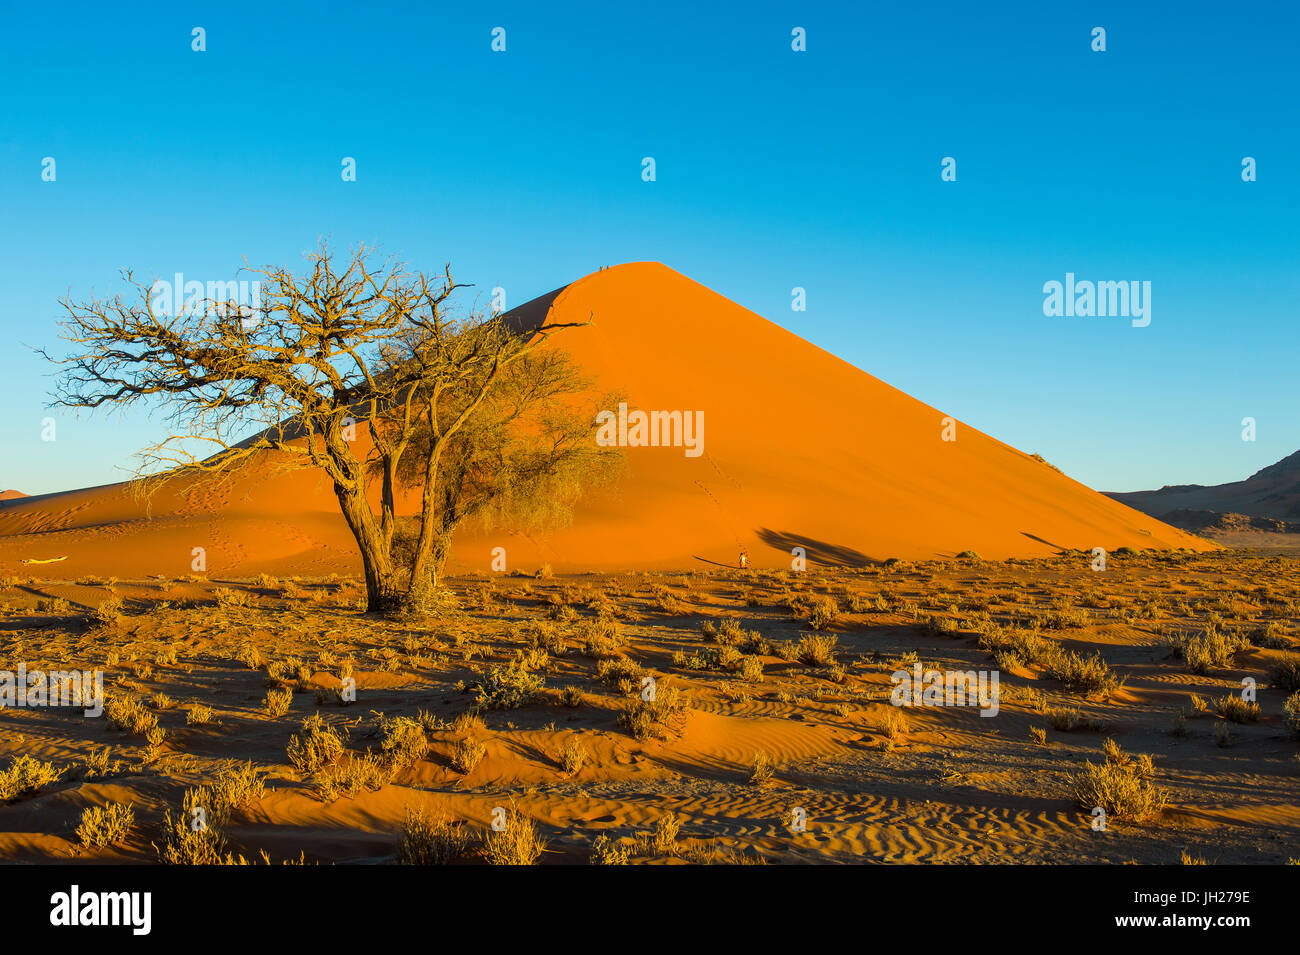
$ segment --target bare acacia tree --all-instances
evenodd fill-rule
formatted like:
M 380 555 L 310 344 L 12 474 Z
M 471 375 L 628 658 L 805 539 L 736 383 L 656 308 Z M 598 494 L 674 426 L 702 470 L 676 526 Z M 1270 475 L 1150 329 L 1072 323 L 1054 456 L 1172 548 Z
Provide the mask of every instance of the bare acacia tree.
M 262 304 L 256 311 L 238 301 L 210 301 L 174 316 L 157 309 L 149 287 L 122 273 L 135 297 L 60 301 L 69 318 L 60 324 L 73 352 L 60 358 L 41 353 L 59 367 L 54 403 L 88 410 L 146 402 L 164 411 L 173 433 L 142 451 L 138 485 L 147 495 L 163 481 L 188 473 L 203 473 L 217 480 L 274 451 L 285 466 L 320 468 L 330 479 L 342 513 L 359 546 L 366 581 L 368 610 L 385 612 L 422 606 L 434 584 L 435 542 L 441 539 L 434 513 L 443 455 L 506 377 L 554 332 L 579 323 L 544 323 L 526 335 L 513 332 L 495 315 L 451 316 L 449 301 L 458 288 L 448 269 L 434 279 L 359 247 L 338 263 L 323 242 L 307 256 L 307 274 L 298 277 L 285 266 L 252 271 L 262 284 Z M 422 486 L 421 527 L 405 591 L 393 557 L 400 473 L 408 484 L 419 473 Z M 378 480 L 378 514 L 371 503 L 370 482 Z M 418 442 L 419 461 L 406 460 Z

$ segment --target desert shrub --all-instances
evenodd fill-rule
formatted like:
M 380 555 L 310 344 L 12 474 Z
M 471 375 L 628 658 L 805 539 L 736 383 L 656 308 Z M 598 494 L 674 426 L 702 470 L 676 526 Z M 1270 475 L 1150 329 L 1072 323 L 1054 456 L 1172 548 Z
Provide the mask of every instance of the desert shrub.
M 394 769 L 402 769 L 414 764 L 424 757 L 428 749 L 428 744 L 423 727 L 417 721 L 404 717 L 398 717 L 393 719 L 381 721 L 381 747 L 384 757 Z
M 186 721 L 187 725 L 206 725 L 211 723 L 213 719 L 213 712 L 212 708 L 200 703 L 193 703 L 186 714 Z
M 516 709 L 531 703 L 541 695 L 546 682 L 541 675 L 533 673 L 517 662 L 508 665 L 491 667 L 488 672 L 475 686 L 476 706 L 485 709 Z
M 927 635 L 932 636 L 954 637 L 960 634 L 960 627 L 955 619 L 931 615 L 926 620 L 924 628 Z
M 1257 702 L 1248 702 L 1238 695 L 1230 693 L 1218 699 L 1214 703 L 1215 711 L 1226 719 L 1236 723 L 1256 723 L 1260 714 L 1260 708 Z
M 1300 737 L 1300 690 L 1286 699 L 1283 704 L 1283 721 L 1287 728 L 1296 735 Z
M 391 777 L 391 771 L 387 764 L 371 754 L 355 755 L 350 759 L 326 766 L 315 777 L 316 792 L 324 802 L 331 803 L 344 796 L 352 799 L 366 791 L 376 791 L 385 786 Z
M 486 752 L 486 745 L 471 736 L 458 741 L 454 747 L 451 758 L 452 767 L 458 772 L 465 775 L 469 774 L 482 760 Z
M 162 731 L 158 724 L 158 717 L 132 697 L 119 696 L 109 699 L 104 706 L 104 715 L 110 728 L 144 737 L 152 742 L 155 736 L 160 741 Z
M 1110 818 L 1129 821 L 1140 821 L 1159 813 L 1167 803 L 1167 793 L 1149 780 L 1154 770 L 1149 756 L 1130 757 L 1112 740 L 1107 740 L 1104 751 L 1105 761 L 1099 765 L 1086 761 L 1083 770 L 1072 779 L 1074 798 L 1080 807 L 1088 811 L 1100 806 Z
M 618 722 L 634 737 L 639 740 L 656 739 L 666 739 L 671 732 L 679 731 L 689 707 L 685 697 L 675 687 L 659 686 L 653 700 L 637 699 L 629 703 L 618 717 Z
M 612 657 L 618 653 L 624 642 L 621 626 L 617 621 L 610 619 L 584 620 L 578 622 L 574 629 L 575 638 L 582 644 L 582 653 L 586 656 L 598 659 Z
M 736 619 L 728 617 L 719 620 L 716 630 L 712 635 L 712 639 L 718 644 L 732 646 L 740 644 L 746 637 L 746 632 Z
M 562 705 L 571 708 L 575 708 L 581 705 L 583 701 L 584 695 L 580 687 L 573 685 L 568 685 L 559 693 L 559 700 Z
M 129 663 L 128 666 L 132 673 L 140 680 L 147 680 L 151 679 L 153 672 L 153 665 L 144 661 L 134 660 Z
M 228 860 L 227 842 L 224 830 L 226 819 L 219 805 L 214 805 L 210 791 L 204 787 L 186 789 L 179 810 L 165 809 L 159 835 L 159 842 L 153 842 L 160 863 L 174 865 L 219 865 Z
M 601 660 L 598 664 L 596 674 L 598 679 L 607 685 L 617 687 L 621 693 L 629 693 L 638 688 L 645 671 L 635 662 L 622 656 Z
M 590 861 L 592 865 L 628 865 L 633 857 L 675 857 L 683 854 L 683 847 L 677 842 L 681 824 L 675 814 L 670 812 L 660 817 L 652 831 L 638 833 L 632 838 L 615 839 L 605 835 L 599 836 L 593 843 Z M 705 861 L 693 857 L 690 861 Z
M 756 630 L 745 631 L 744 637 L 737 646 L 744 653 L 754 655 L 769 655 L 773 652 L 771 643 Z
M 63 774 L 64 770 L 56 770 L 52 763 L 39 761 L 25 754 L 14 757 L 8 769 L 0 771 L 0 802 L 5 802 L 34 793 L 58 780 Z
M 291 765 L 302 774 L 312 773 L 333 762 L 344 752 L 345 738 L 337 729 L 326 724 L 319 713 L 314 713 L 302 722 L 302 732 L 291 737 L 287 747 L 287 756 Z
M 555 603 L 548 610 L 548 619 L 562 623 L 570 623 L 578 619 L 578 612 L 572 607 L 563 603 Z
M 291 656 L 283 660 L 273 661 L 267 665 L 267 686 L 273 688 L 283 688 L 304 690 L 308 688 L 314 677 L 313 669 L 299 658 Z
M 633 838 L 628 848 L 631 856 L 654 857 L 673 857 L 679 855 L 683 848 L 677 843 L 680 830 L 680 822 L 675 813 L 670 811 L 659 817 L 652 830 L 637 833 Z
M 1051 654 L 1046 662 L 1045 670 L 1048 675 L 1058 680 L 1069 690 L 1089 695 L 1109 693 L 1120 686 L 1120 680 L 1098 652 L 1089 656 L 1059 649 L 1056 653 Z
M 1286 629 L 1277 621 L 1267 621 L 1252 631 L 1249 635 L 1249 639 L 1254 645 L 1270 649 L 1287 649 L 1290 644 L 1286 637 Z
M 840 612 L 837 601 L 831 596 L 819 596 L 814 598 L 809 602 L 807 611 L 809 628 L 815 631 L 825 630 L 834 624 Z
M 482 854 L 489 863 L 495 865 L 533 865 L 545 850 L 546 842 L 541 839 L 534 823 L 523 815 L 512 805 L 505 813 L 504 829 L 487 831 L 483 839 Z
M 1203 675 L 1213 668 L 1229 667 L 1233 664 L 1235 655 L 1239 650 L 1244 649 L 1248 642 L 1239 636 L 1231 636 L 1214 626 L 1208 627 L 1183 639 L 1182 654 L 1192 672 Z
M 602 834 L 596 838 L 593 844 L 589 862 L 594 865 L 629 865 L 631 858 L 631 846 L 610 838 L 609 836 Z
M 902 711 L 894 707 L 890 707 L 886 711 L 884 717 L 876 723 L 876 730 L 880 733 L 882 738 L 878 745 L 883 750 L 887 752 L 892 751 L 907 731 L 907 719 Z
M 1087 725 L 1087 721 L 1078 709 L 1073 707 L 1050 707 L 1044 710 L 1044 714 L 1054 729 L 1064 732 L 1068 732 L 1080 727 Z
M 673 616 L 680 615 L 683 611 L 683 605 L 674 592 L 661 585 L 656 585 L 651 588 L 652 601 L 656 607 L 666 614 Z
M 751 785 L 764 786 L 771 782 L 774 777 L 775 770 L 770 757 L 765 753 L 761 752 L 756 754 L 748 781 Z
M 38 612 L 61 616 L 68 615 L 71 611 L 71 605 L 69 600 L 63 597 L 53 597 L 51 598 L 41 598 L 37 600 L 36 608 Z
M 263 702 L 263 710 L 269 718 L 278 718 L 287 714 L 291 705 L 293 698 L 292 692 L 288 690 L 276 690 L 272 689 L 266 695 Z
M 864 593 L 853 593 L 849 599 L 849 610 L 854 613 L 883 613 L 889 611 L 890 603 L 880 596 L 873 597 Z
M 651 850 L 658 855 L 675 855 L 677 851 L 677 840 L 680 829 L 680 822 L 675 813 L 670 811 L 657 820 L 655 829 L 651 839 Z
M 1086 627 L 1090 622 L 1091 618 L 1087 612 L 1079 609 L 1064 609 L 1050 612 L 1040 617 L 1038 621 L 1044 629 L 1053 630 L 1076 629 Z
M 123 620 L 124 601 L 118 595 L 111 595 L 99 604 L 91 616 L 91 625 L 95 627 L 106 628 L 117 626 Z
M 250 643 L 244 643 L 239 647 L 234 655 L 233 659 L 242 664 L 249 670 L 256 670 L 260 668 L 261 664 L 261 656 L 257 647 Z
M 837 640 L 836 636 L 823 634 L 804 634 L 796 647 L 796 658 L 800 663 L 813 666 L 826 666 L 834 663 L 834 650 Z
M 258 768 L 251 761 L 237 762 L 221 768 L 206 787 L 210 806 L 215 807 L 224 818 L 232 811 L 242 808 L 251 802 L 261 799 L 265 794 L 265 783 L 266 771 Z
M 446 865 L 461 857 L 469 849 L 470 837 L 464 823 L 451 821 L 443 817 L 432 818 L 421 809 L 412 810 L 408 805 L 405 810 L 406 816 L 400 837 L 396 863 L 403 865 Z
M 763 665 L 761 660 L 755 656 L 747 656 L 741 661 L 739 674 L 741 678 L 747 682 L 754 683 L 760 682 L 763 677 Z
M 123 841 L 129 833 L 134 823 L 134 809 L 128 804 L 110 802 L 103 807 L 88 807 L 83 812 L 76 833 L 81 845 L 90 848 L 100 848 Z
M 233 811 L 264 795 L 264 771 L 258 769 L 250 762 L 224 766 L 209 785 L 190 788 L 184 792 L 179 810 L 165 809 L 159 841 L 154 843 L 160 862 L 165 864 L 198 865 L 234 864 L 237 860 L 226 851 L 227 842 L 224 830 Z
M 101 749 L 91 752 L 83 761 L 81 769 L 84 778 L 89 779 L 117 772 L 120 767 L 120 761 L 111 761 L 112 746 L 106 746 Z
M 515 635 L 520 638 L 527 648 L 534 650 L 541 650 L 556 656 L 562 655 L 565 649 L 565 640 L 558 627 L 546 621 L 530 620 L 517 630 Z
M 576 775 L 591 759 L 591 753 L 576 734 L 570 736 L 561 752 L 560 761 L 566 776 Z
M 1300 690 L 1300 654 L 1287 654 L 1269 666 L 1268 675 L 1270 685 L 1290 695 Z
M 246 591 L 237 591 L 224 587 L 219 587 L 213 591 L 213 596 L 218 607 L 224 609 L 249 606 L 250 596 Z
M 487 728 L 483 720 L 476 710 L 471 709 L 457 715 L 447 725 L 450 730 L 459 734 L 472 734 L 476 732 L 485 732 Z
M 1056 649 L 1056 645 L 1036 631 L 1013 627 L 1005 629 L 994 626 L 981 632 L 978 643 L 981 648 L 989 651 L 1000 668 L 1035 665 Z
M 706 670 L 719 671 L 736 669 L 741 664 L 742 654 L 735 646 L 722 645 L 702 649 L 689 656 L 683 653 L 674 654 L 674 665 L 685 669 L 702 671 Z

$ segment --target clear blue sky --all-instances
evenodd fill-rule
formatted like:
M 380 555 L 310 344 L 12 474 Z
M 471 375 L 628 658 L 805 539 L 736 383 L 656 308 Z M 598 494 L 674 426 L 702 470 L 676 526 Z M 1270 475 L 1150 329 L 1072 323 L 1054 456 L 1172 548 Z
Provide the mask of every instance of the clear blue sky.
M 36 493 L 117 480 L 157 429 L 145 415 L 77 417 L 58 411 L 58 441 L 41 442 L 50 370 L 22 345 L 53 345 L 58 297 L 108 292 L 122 266 L 145 276 L 233 277 L 240 263 L 293 262 L 323 234 L 339 244 L 371 241 L 423 268 L 451 261 L 460 280 L 507 288 L 511 306 L 614 262 L 657 259 L 931 404 L 1104 490 L 1236 480 L 1300 447 L 1300 375 L 1296 375 L 1300 180 L 1300 15 L 1292 3 L 744 4 L 476 4 L 386 3 L 10 4 L 0 34 L 0 237 L 0 398 L 0 486 Z M 1045 318 L 1042 285 L 1070 270 L 1081 278 L 1152 281 L 1152 324 L 1139 330 L 1120 318 Z M 1257 158 L 1258 182 L 1241 182 L 1241 157 Z M 957 158 L 957 182 L 940 182 L 940 159 Z M 1242 417 L 1258 419 L 1257 443 L 1240 441 Z M 791 312 L 791 287 L 807 288 L 808 311 Z M 791 52 L 792 27 L 807 28 L 807 53 Z M 356 157 L 358 181 L 341 181 L 341 157 Z M 641 181 L 641 157 L 656 157 L 657 182 Z M 1107 28 L 1107 52 L 1090 50 L 1092 27 Z M 190 51 L 194 26 L 206 28 L 207 52 Z M 57 181 L 41 182 L 43 157 L 56 158 Z M 490 51 L 495 26 L 506 28 L 506 53 Z

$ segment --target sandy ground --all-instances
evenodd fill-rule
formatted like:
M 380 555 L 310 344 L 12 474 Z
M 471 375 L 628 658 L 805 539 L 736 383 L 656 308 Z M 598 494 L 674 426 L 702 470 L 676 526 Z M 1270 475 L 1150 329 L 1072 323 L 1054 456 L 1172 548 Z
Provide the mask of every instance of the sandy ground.
M 1105 572 L 1093 572 L 1086 554 L 1010 562 L 944 561 L 786 572 L 462 577 L 449 581 L 459 606 L 436 620 L 406 623 L 366 618 L 356 608 L 362 592 L 352 579 L 7 579 L 0 593 L 0 669 L 102 668 L 109 700 L 137 700 L 164 732 L 151 740 L 74 709 L 0 710 L 0 769 L 27 755 L 60 774 L 0 804 L 0 860 L 23 862 L 157 862 L 165 810 L 178 811 L 187 787 L 212 786 L 234 762 L 251 761 L 262 786 L 237 798 L 221 830 L 227 852 L 254 860 L 379 864 L 397 859 L 408 807 L 461 824 L 470 839 L 456 861 L 475 864 L 497 806 L 531 822 L 545 845 L 539 862 L 1006 863 L 1142 862 L 1283 863 L 1300 855 L 1300 766 L 1297 740 L 1282 723 L 1283 690 L 1269 683 L 1269 668 L 1299 651 L 1300 580 L 1294 560 L 1231 552 L 1112 555 Z M 1106 832 L 1096 831 L 1073 786 L 1086 761 L 1101 765 L 1107 739 L 1153 766 L 1146 783 L 1165 794 L 1164 806 L 1140 821 L 1111 817 Z M 993 718 L 961 706 L 892 706 L 890 674 L 915 662 L 933 670 L 999 670 L 1000 710 Z M 1005 651 L 1007 636 L 1033 635 L 1085 657 L 1098 652 L 1110 669 L 1103 685 L 1069 686 L 1048 667 Z M 313 713 L 347 737 L 344 750 L 309 772 L 291 765 L 287 748 Z M 134 824 L 108 846 L 83 846 L 76 831 L 86 809 L 114 803 L 133 806 Z M 1198 673 L 1172 649 L 1179 638 L 1208 628 L 1239 638 L 1226 658 Z M 639 739 L 629 723 L 646 676 L 654 677 L 660 703 L 679 690 L 681 707 Z M 1258 681 L 1258 715 L 1235 723 L 1214 710 L 1249 675 Z M 468 769 L 453 758 L 469 737 L 483 745 L 481 760 Z M 292 694 L 286 713 L 270 716 L 265 700 L 275 690 Z M 378 769 L 346 794 L 348 770 L 363 762 Z M 345 704 L 335 691 L 355 679 L 356 701 Z M 582 766 L 564 765 L 565 749 L 586 752 Z

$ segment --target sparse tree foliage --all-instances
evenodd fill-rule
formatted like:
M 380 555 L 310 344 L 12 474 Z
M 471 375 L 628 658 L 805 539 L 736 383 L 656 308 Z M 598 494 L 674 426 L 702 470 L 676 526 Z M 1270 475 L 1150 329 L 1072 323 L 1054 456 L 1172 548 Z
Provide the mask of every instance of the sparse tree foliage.
M 308 269 L 301 277 L 283 266 L 261 270 L 262 303 L 256 311 L 236 301 L 211 301 L 179 315 L 159 314 L 146 285 L 123 273 L 136 296 L 61 302 L 69 318 L 61 324 L 73 353 L 51 360 L 59 366 L 55 403 L 90 409 L 146 403 L 164 412 L 173 432 L 142 452 L 138 487 L 149 494 L 162 482 L 186 473 L 204 473 L 216 481 L 271 453 L 279 466 L 320 468 L 331 480 L 341 511 L 360 548 L 370 611 L 421 610 L 433 599 L 452 534 L 465 520 L 516 517 L 531 525 L 562 519 L 582 487 L 617 462 L 594 442 L 594 411 L 581 403 L 587 383 L 563 353 L 537 347 L 571 323 L 547 323 L 520 334 L 493 314 L 452 315 L 451 298 L 458 288 L 448 269 L 434 279 L 359 248 L 338 263 L 323 243 L 307 257 Z M 419 490 L 419 516 L 404 522 L 397 513 L 401 487 Z

